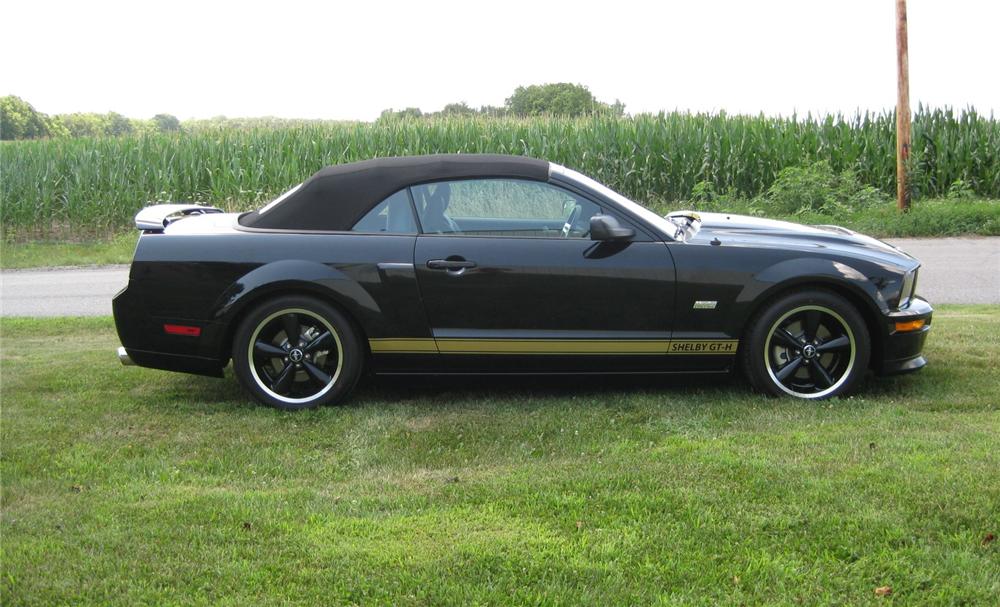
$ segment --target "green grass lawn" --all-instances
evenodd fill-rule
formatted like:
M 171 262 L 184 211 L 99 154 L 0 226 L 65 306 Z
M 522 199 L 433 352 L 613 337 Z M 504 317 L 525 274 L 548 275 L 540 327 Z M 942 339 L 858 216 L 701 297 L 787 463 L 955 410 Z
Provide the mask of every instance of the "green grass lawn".
M 17 242 L 0 242 L 0 268 L 12 269 L 43 267 L 123 264 L 131 261 L 139 234 L 136 230 L 113 236 L 84 241 L 75 242 L 52 240 Z
M 870 381 L 854 398 L 818 404 L 750 395 L 743 382 L 608 379 L 400 380 L 368 382 L 346 406 L 292 414 L 259 407 L 238 390 L 235 382 L 121 367 L 112 353 L 117 341 L 110 319 L 2 320 L 2 601 L 11 605 L 94 604 L 565 604 L 819 604 L 998 605 L 1000 575 L 1000 525 L 1000 307 L 940 306 L 927 349 L 930 367 L 913 376 Z M 879 599 L 873 590 L 890 585 L 893 594 Z

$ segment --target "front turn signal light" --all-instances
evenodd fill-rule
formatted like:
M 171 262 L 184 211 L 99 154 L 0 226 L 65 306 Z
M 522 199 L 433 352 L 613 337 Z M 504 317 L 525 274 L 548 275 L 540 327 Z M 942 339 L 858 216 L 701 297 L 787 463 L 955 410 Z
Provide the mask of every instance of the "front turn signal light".
M 918 320 L 899 321 L 895 322 L 895 330 L 898 332 L 910 332 L 922 329 L 926 324 L 926 319 L 916 319 Z

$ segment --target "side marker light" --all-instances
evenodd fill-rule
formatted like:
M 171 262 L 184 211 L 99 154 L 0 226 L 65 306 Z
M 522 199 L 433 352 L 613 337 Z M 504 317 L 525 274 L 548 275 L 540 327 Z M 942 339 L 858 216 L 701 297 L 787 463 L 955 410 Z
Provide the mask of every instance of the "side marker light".
M 166 334 L 197 337 L 201 335 L 201 327 L 193 326 L 170 324 L 164 324 L 163 327 Z
M 926 319 L 916 319 L 918 320 L 900 321 L 895 322 L 895 330 L 898 332 L 910 332 L 922 329 L 926 323 Z

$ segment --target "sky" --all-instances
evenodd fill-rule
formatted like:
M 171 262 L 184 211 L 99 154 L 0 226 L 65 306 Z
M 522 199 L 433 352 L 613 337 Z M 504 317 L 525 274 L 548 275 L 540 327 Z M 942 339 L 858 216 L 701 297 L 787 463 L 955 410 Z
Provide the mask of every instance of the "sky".
M 509 0 L 489 2 L 276 1 L 66 2 L 35 0 L 6 4 L 0 47 L 0 95 L 15 94 L 47 114 L 115 111 L 137 119 L 165 113 L 188 118 L 263 116 L 372 120 L 385 108 L 417 107 L 432 112 L 451 102 L 500 106 L 518 85 L 571 81 L 588 86 L 600 101 L 623 100 L 629 113 L 679 110 L 779 115 L 892 109 L 896 100 L 895 0 L 734 0 L 559 2 Z M 996 0 L 909 0 L 910 104 L 969 106 L 1000 116 L 1000 81 L 998 77 L 1000 5 Z

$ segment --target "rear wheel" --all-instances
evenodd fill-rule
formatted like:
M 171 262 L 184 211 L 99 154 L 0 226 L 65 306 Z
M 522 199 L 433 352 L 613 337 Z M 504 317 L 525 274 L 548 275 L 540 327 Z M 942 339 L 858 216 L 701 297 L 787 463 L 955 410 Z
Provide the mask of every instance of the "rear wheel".
M 309 297 L 287 296 L 266 302 L 248 315 L 238 327 L 234 338 L 233 351 L 234 370 L 241 384 L 260 402 L 286 410 L 304 409 L 340 402 L 356 384 L 361 372 L 363 350 L 356 332 L 343 314 L 325 302 Z
M 818 289 L 784 296 L 769 305 L 751 321 L 749 335 L 742 353 L 744 368 L 753 385 L 760 391 L 774 395 L 787 395 L 808 399 L 822 399 L 845 394 L 855 388 L 867 370 L 870 354 L 870 338 L 863 319 L 858 311 L 845 299 L 833 293 Z

